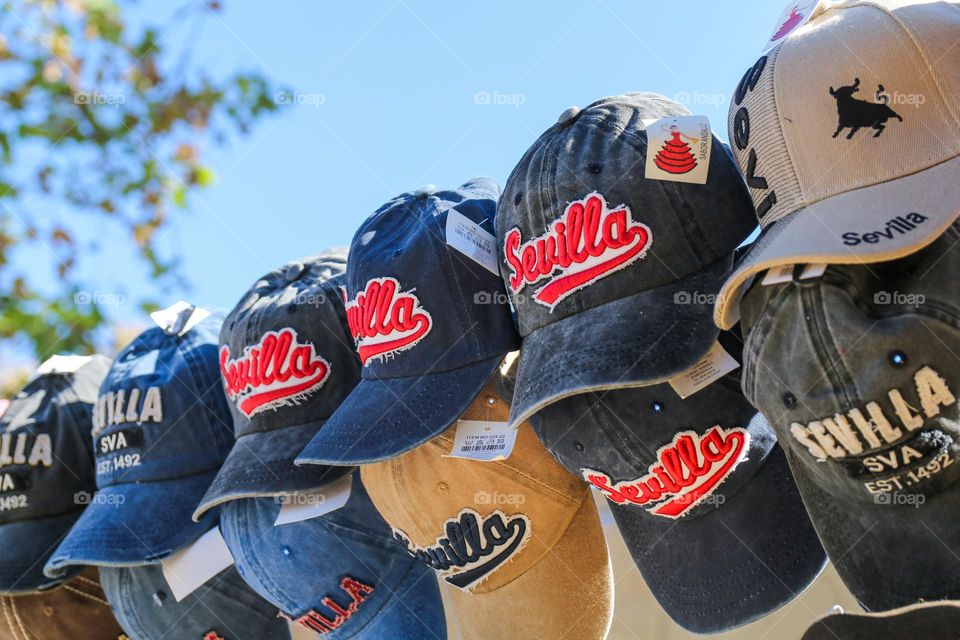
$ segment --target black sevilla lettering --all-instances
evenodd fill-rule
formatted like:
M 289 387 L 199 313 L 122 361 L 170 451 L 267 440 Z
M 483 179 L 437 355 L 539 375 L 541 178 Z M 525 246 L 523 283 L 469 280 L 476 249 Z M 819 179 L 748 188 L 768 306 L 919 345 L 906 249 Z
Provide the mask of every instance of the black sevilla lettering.
M 768 60 L 768 56 L 763 56 L 747 72 L 741 80 L 736 90 L 734 104 L 739 107 L 734 117 L 733 130 L 733 136 L 734 142 L 739 151 L 746 151 L 750 145 L 751 129 L 749 112 L 747 108 L 742 105 L 748 94 L 755 89 L 766 68 Z M 755 148 L 749 148 L 745 179 L 750 188 L 759 191 L 769 191 L 756 206 L 758 219 L 762 220 L 778 202 L 776 192 L 769 189 L 769 184 L 765 178 L 756 174 L 758 156 Z

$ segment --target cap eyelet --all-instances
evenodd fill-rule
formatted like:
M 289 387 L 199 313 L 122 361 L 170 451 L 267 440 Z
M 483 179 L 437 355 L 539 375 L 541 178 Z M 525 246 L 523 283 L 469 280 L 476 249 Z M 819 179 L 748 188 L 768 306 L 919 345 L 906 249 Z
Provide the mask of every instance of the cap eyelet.
M 494 405 L 496 402 L 496 398 L 493 396 L 486 396 L 486 401 L 488 405 Z
M 517 193 L 514 199 L 514 206 L 519 206 L 520 203 L 522 199 L 522 192 L 518 193 Z
M 796 407 L 797 403 L 797 399 L 795 395 L 790 392 L 786 392 L 783 396 L 783 403 L 788 409 L 792 409 Z
M 901 367 L 906 365 L 908 361 L 908 355 L 902 351 L 898 350 L 890 351 L 889 358 L 890 364 L 895 367 Z
M 595 175 L 601 173 L 602 169 L 601 165 L 594 163 L 587 165 L 588 172 Z
M 291 314 L 295 313 L 297 310 L 297 305 L 292 303 L 287 306 L 287 312 Z
M 156 606 L 162 607 L 168 595 L 163 591 L 158 591 L 153 594 L 152 598 Z
M 666 409 L 663 403 L 659 401 L 654 401 L 650 406 L 650 410 L 654 413 L 660 414 Z
M 583 444 L 579 441 L 574 441 L 574 446 L 577 451 L 581 453 L 584 452 L 585 448 Z
M 437 486 L 439 490 L 443 492 L 448 492 L 449 488 L 448 484 L 446 482 L 440 481 Z

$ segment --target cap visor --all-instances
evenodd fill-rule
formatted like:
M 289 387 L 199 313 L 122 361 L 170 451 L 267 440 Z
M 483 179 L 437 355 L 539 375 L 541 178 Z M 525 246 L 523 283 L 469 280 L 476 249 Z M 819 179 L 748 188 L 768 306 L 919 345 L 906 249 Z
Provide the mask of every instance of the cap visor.
M 739 302 L 751 276 L 774 267 L 797 264 L 862 264 L 889 261 L 917 252 L 938 238 L 960 215 L 960 156 L 917 173 L 891 181 L 828 198 L 794 213 L 765 230 L 737 266 L 717 298 L 715 318 L 720 328 L 729 329 L 737 323 Z M 894 222 L 894 228 L 887 223 L 918 213 L 927 220 L 919 224 Z
M 325 420 L 309 424 L 247 434 L 237 439 L 216 477 L 193 514 L 195 522 L 209 509 L 230 500 L 255 497 L 268 497 L 317 489 L 351 472 L 351 467 L 296 466 L 293 461 L 323 425 Z
M 43 569 L 46 562 L 82 512 L 78 510 L 71 513 L 57 516 L 10 523 L 0 526 L 0 547 L 9 550 L 0 561 L 0 592 L 6 595 L 15 595 L 47 589 L 58 584 L 78 571 L 79 566 L 53 579 L 44 575 Z
M 732 256 L 676 282 L 580 312 L 535 331 L 525 338 L 522 346 L 510 422 L 515 427 L 546 406 L 571 395 L 594 391 L 646 386 L 663 382 L 694 366 L 711 348 L 719 333 L 713 321 L 712 296 L 720 287 L 732 264 Z M 709 296 L 710 304 L 700 304 L 700 296 Z
M 956 629 L 960 628 L 960 602 L 953 601 L 944 603 L 921 603 L 886 612 L 873 614 L 845 613 L 828 615 L 816 621 L 803 636 L 801 640 L 842 640 L 846 639 L 921 638 L 925 640 L 955 640 L 957 636 Z
M 464 413 L 504 359 L 498 356 L 456 369 L 409 378 L 364 379 L 351 393 L 298 457 L 295 464 L 358 465 L 386 460 L 411 450 L 444 432 Z
M 960 598 L 960 529 L 957 525 L 957 515 L 960 511 L 960 492 L 955 485 L 934 496 L 928 496 L 921 505 L 878 504 L 839 498 L 810 481 L 804 473 L 797 473 L 797 483 L 825 548 L 845 585 L 866 610 L 879 611 L 905 606 L 916 602 Z
M 606 638 L 612 621 L 613 605 L 613 576 L 605 540 L 596 505 L 591 497 L 587 495 L 566 530 L 553 547 L 534 565 L 513 581 L 490 592 L 472 593 L 451 587 L 445 590 L 452 607 L 450 619 L 456 630 L 451 636 L 467 640 L 510 640 L 517 638 Z M 571 606 L 571 603 L 590 603 L 590 606 Z M 541 544 L 536 536 L 527 544 Z
M 698 633 L 718 633 L 750 623 L 778 609 L 792 600 L 813 581 L 825 566 L 826 557 L 794 484 L 782 448 L 776 446 L 754 478 L 713 511 L 688 520 L 661 523 L 634 506 L 611 505 L 615 520 L 636 564 L 656 599 L 673 620 L 686 629 Z
M 92 501 L 45 566 L 44 573 L 50 577 L 60 577 L 66 568 L 73 565 L 130 566 L 159 561 L 194 541 L 216 524 L 216 512 L 210 512 L 198 523 L 192 522 L 191 515 L 197 501 L 213 479 L 214 472 L 192 476 L 146 483 L 129 483 L 113 485 L 97 491 Z

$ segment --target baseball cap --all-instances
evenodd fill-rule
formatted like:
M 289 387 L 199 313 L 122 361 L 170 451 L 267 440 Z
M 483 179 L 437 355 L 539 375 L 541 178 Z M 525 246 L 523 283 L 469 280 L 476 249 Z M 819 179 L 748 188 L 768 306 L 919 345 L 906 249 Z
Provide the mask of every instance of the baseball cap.
M 102 385 L 92 420 L 97 489 L 90 503 L 44 568 L 47 576 L 60 576 L 67 567 L 82 564 L 123 566 L 157 562 L 196 540 L 216 524 L 216 513 L 207 513 L 199 523 L 192 522 L 190 515 L 224 461 L 233 439 L 230 413 L 221 387 L 216 344 L 223 316 L 214 312 L 184 333 L 168 332 L 156 326 L 142 333 L 116 357 Z
M 960 221 L 927 248 L 900 260 L 870 265 L 833 265 L 817 280 L 751 288 L 742 303 L 743 325 L 748 334 L 745 345 L 743 387 L 747 398 L 764 413 L 776 431 L 810 515 L 829 556 L 848 589 L 867 610 L 885 610 L 925 600 L 960 599 L 960 531 L 955 523 L 960 504 L 960 406 L 955 402 L 960 391 L 960 294 L 956 282 L 960 258 L 954 246 L 960 242 Z
M 550 405 L 532 418 L 537 435 L 564 466 L 592 484 L 609 500 L 616 524 L 636 564 L 655 598 L 676 623 L 696 633 L 718 633 L 756 620 L 787 604 L 817 577 L 827 560 L 791 476 L 783 453 L 765 419 L 746 401 L 740 388 L 739 371 L 734 371 L 683 400 L 666 384 L 575 395 Z M 725 351 L 740 359 L 739 336 L 725 331 L 718 338 Z
M 395 539 L 414 557 L 433 569 L 448 587 L 452 623 L 457 626 L 455 637 L 489 640 L 520 638 L 554 638 L 603 639 L 610 628 L 613 606 L 613 576 L 598 510 L 586 485 L 555 462 L 537 440 L 528 422 L 519 427 L 512 453 L 506 460 L 483 462 L 451 457 L 456 427 L 398 458 L 361 467 L 362 478 L 377 508 L 392 527 Z M 503 387 L 493 379 L 464 413 L 461 419 L 506 422 L 510 403 L 498 394 Z M 588 612 L 570 603 L 590 603 Z
M 905 638 L 921 638 L 925 640 L 957 640 L 957 631 L 960 627 L 960 603 L 953 601 L 943 601 L 934 603 L 921 603 L 882 613 L 833 613 L 818 620 L 806 631 L 801 640 L 901 640 Z
M 62 371 L 44 365 L 14 398 L 0 420 L 0 546 L 7 550 L 0 562 L 0 593 L 17 594 L 47 589 L 62 582 L 69 574 L 52 579 L 43 575 L 43 566 L 57 545 L 80 516 L 88 502 L 84 499 L 95 490 L 93 458 L 90 440 L 91 416 L 99 387 L 110 365 L 110 360 L 102 356 L 65 356 L 75 365 Z
M 348 321 L 362 365 L 361 381 L 298 457 L 297 463 L 348 465 L 377 461 L 401 454 L 445 431 L 471 402 L 508 353 L 520 346 L 493 259 L 493 232 L 498 185 L 488 178 L 477 178 L 451 190 L 439 190 L 432 186 L 398 196 L 381 207 L 358 229 L 349 252 L 345 297 Z
M 138 640 L 159 640 L 163 638 L 175 638 L 179 640 L 290 640 L 289 626 L 277 615 L 277 609 L 256 595 L 245 583 L 233 567 L 225 569 L 178 602 L 172 595 L 159 564 L 150 564 L 131 567 L 101 567 L 101 578 L 106 597 L 127 634 Z
M 294 466 L 294 459 L 360 380 L 359 361 L 353 347 L 340 292 L 346 267 L 347 249 L 336 249 L 289 263 L 260 278 L 225 319 L 220 338 L 220 367 L 233 421 L 236 443 L 194 514 L 195 519 L 217 504 L 241 497 L 264 497 L 318 488 L 350 471 L 349 467 Z
M 281 506 L 280 500 L 265 498 L 243 498 L 225 503 L 222 508 L 221 529 L 241 575 L 258 594 L 279 608 L 284 616 L 301 626 L 333 640 L 355 638 L 405 640 L 445 639 L 446 631 L 442 602 L 436 581 L 431 572 L 411 558 L 391 540 L 389 529 L 374 507 L 356 473 L 346 505 L 321 517 L 274 526 Z
M 960 51 L 955 45 L 960 28 L 959 3 L 906 0 L 873 0 L 830 3 L 758 61 L 740 81 L 730 108 L 729 127 L 734 152 L 749 184 L 763 232 L 723 287 L 715 311 L 717 324 L 726 329 L 736 323 L 739 298 L 752 275 L 773 267 L 796 264 L 859 264 L 893 260 L 931 244 L 960 214 L 960 81 Z
M 634 93 L 599 100 L 584 109 L 571 108 L 527 150 L 508 180 L 497 211 L 497 232 L 502 274 L 513 301 L 523 342 L 510 423 L 515 426 L 549 403 L 572 394 L 600 389 L 653 384 L 691 367 L 711 348 L 717 334 L 708 305 L 689 306 L 680 319 L 675 301 L 684 294 L 714 295 L 732 266 L 734 250 L 756 226 L 748 192 L 727 147 L 713 136 L 706 185 L 645 178 L 648 121 L 690 114 L 683 106 L 656 94 Z
M 114 640 L 122 637 L 123 631 L 116 620 L 100 584 L 97 569 L 93 567 L 87 567 L 65 583 L 41 592 L 11 596 L 6 595 L 0 596 L 0 640 Z

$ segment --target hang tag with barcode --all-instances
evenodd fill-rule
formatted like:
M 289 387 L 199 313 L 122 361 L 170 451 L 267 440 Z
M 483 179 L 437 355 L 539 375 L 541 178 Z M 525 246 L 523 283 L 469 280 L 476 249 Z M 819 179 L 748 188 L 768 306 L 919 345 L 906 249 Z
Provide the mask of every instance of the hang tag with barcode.
M 454 209 L 450 209 L 447 213 L 446 228 L 446 243 L 499 277 L 499 272 L 496 247 L 496 240 L 494 235 Z
M 509 423 L 488 421 L 458 420 L 454 444 L 449 457 L 468 459 L 479 461 L 491 461 L 508 459 L 514 447 L 518 430 L 510 428 Z
M 180 601 L 225 569 L 232 565 L 234 561 L 218 527 L 215 527 L 197 539 L 194 543 L 161 561 L 162 573 L 176 601 Z
M 674 378 L 668 381 L 671 386 L 680 397 L 684 399 L 713 383 L 740 366 L 736 359 L 729 355 L 718 341 L 713 346 L 704 358 L 691 368 Z

